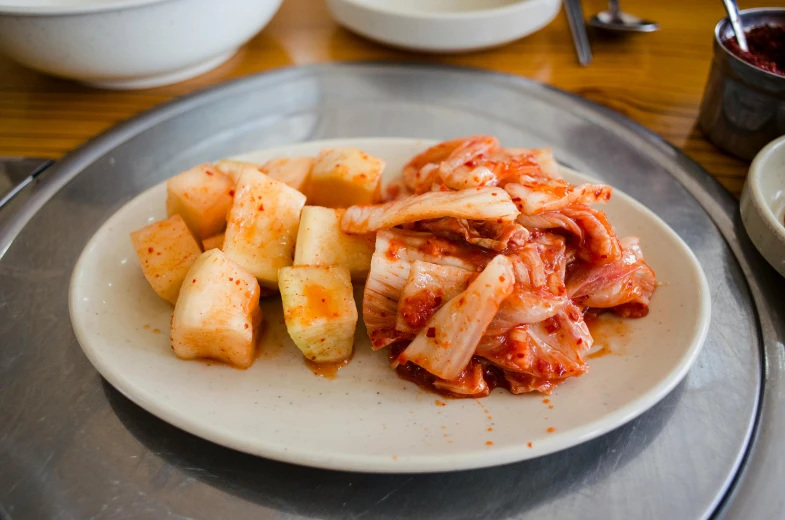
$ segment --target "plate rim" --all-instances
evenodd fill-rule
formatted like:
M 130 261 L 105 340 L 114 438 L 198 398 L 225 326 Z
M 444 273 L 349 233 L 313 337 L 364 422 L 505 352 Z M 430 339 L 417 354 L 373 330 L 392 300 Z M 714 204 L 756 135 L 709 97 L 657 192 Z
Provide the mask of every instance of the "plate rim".
M 711 319 L 711 299 L 708 281 L 700 263 L 690 248 L 673 229 L 651 210 L 623 191 L 614 188 L 614 197 L 622 199 L 652 220 L 680 247 L 690 260 L 690 267 L 698 283 L 699 305 L 696 325 L 692 332 L 693 339 L 669 373 L 641 395 L 623 406 L 589 422 L 569 430 L 573 440 L 565 443 L 547 442 L 538 444 L 543 447 L 533 451 L 524 443 L 488 451 L 447 456 L 443 454 L 409 456 L 399 453 L 394 461 L 390 454 L 380 455 L 337 454 L 309 449 L 290 450 L 284 445 L 269 442 L 255 443 L 224 434 L 208 427 L 173 408 L 164 406 L 133 391 L 133 383 L 124 379 L 107 364 L 103 363 L 95 348 L 91 346 L 77 312 L 77 279 L 92 250 L 115 220 L 146 195 L 163 187 L 167 180 L 163 180 L 135 195 L 112 213 L 98 228 L 90 238 L 76 261 L 69 280 L 68 305 L 72 327 L 80 347 L 97 372 L 125 397 L 159 419 L 193 435 L 213 443 L 251 455 L 304 466 L 332 470 L 387 474 L 444 472 L 492 467 L 540 457 L 575 447 L 619 428 L 646 412 L 663 399 L 684 379 L 697 358 L 706 340 Z M 314 140 L 246 152 L 231 157 L 238 158 L 255 153 L 273 151 L 281 153 L 307 146 L 334 146 L 340 143 L 391 143 L 428 146 L 439 140 L 401 137 L 357 137 Z M 589 180 L 595 178 L 560 164 L 562 170 Z M 563 434 L 558 434 L 551 438 L 557 441 Z

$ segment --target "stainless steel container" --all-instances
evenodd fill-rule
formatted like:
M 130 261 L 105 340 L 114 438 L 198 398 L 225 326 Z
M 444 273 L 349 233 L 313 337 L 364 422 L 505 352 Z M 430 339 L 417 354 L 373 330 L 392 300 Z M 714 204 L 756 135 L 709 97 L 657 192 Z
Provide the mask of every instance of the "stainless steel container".
M 730 153 L 744 159 L 752 159 L 761 148 L 780 135 L 785 135 L 785 77 L 759 69 L 736 56 L 724 45 L 724 41 L 733 37 L 732 26 L 726 17 L 717 24 L 714 31 L 713 60 L 700 111 L 700 128 L 712 143 Z M 762 25 L 785 25 L 785 7 L 741 10 L 741 21 L 745 30 Z

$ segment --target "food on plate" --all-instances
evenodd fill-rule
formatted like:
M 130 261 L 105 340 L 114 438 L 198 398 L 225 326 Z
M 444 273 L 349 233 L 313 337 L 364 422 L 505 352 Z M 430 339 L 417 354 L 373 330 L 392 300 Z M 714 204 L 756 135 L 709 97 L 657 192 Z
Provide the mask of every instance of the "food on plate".
M 225 233 L 222 232 L 216 235 L 206 238 L 202 242 L 202 248 L 205 252 L 211 249 L 223 249 L 223 246 L 225 238 Z
M 322 150 L 318 156 L 311 172 L 311 179 L 308 191 L 310 205 L 338 208 L 344 208 L 354 204 L 362 204 L 371 203 L 380 196 L 382 174 L 386 164 L 381 160 L 355 148 L 348 147 L 344 148 L 330 148 Z
M 311 173 L 315 163 L 315 158 L 311 157 L 298 157 L 294 158 L 279 158 L 270 160 L 259 168 L 273 179 L 280 181 L 301 192 L 306 193 L 309 185 Z
M 364 292 L 363 318 L 374 349 L 387 348 L 391 364 L 402 377 L 451 396 L 482 397 L 498 386 L 517 394 L 535 391 L 547 393 L 566 379 L 584 374 L 593 340 L 583 317 L 586 311 L 609 310 L 626 318 L 644 317 L 657 282 L 654 273 L 646 263 L 636 236 L 619 239 L 603 211 L 591 205 L 608 203 L 613 189 L 603 184 L 572 185 L 558 177 L 558 169 L 549 150 L 505 149 L 492 136 L 475 136 L 441 143 L 414 157 L 402 170 L 406 193 L 399 190 L 388 203 L 348 207 L 340 223 L 345 233 L 376 233 L 376 246 Z
M 248 169 L 241 174 L 235 190 L 234 201 L 228 216 L 223 250 L 227 256 L 255 276 L 263 287 L 274 289 L 278 287 L 278 268 L 292 265 L 300 214 L 306 199 L 303 194 L 281 182 L 273 180 L 258 170 Z
M 233 202 L 234 183 L 231 178 L 218 171 L 212 164 L 201 164 L 169 179 L 166 184 L 167 188 L 166 210 L 169 217 L 179 213 L 197 239 L 201 240 L 222 232 L 226 225 L 226 215 Z
M 217 169 L 231 178 L 235 184 L 239 181 L 241 174 L 248 169 L 261 171 L 273 179 L 282 182 L 299 191 L 305 193 L 310 178 L 310 174 L 315 161 L 314 157 L 296 157 L 292 158 L 280 158 L 271 160 L 262 165 L 241 161 L 230 160 L 226 159 L 218 161 L 215 165 Z
M 247 170 L 252 170 L 261 171 L 259 165 L 247 162 L 224 159 L 215 163 L 214 168 L 229 177 L 235 186 L 243 173 Z
M 175 215 L 165 220 L 153 223 L 131 234 L 131 240 L 139 259 L 143 274 L 158 295 L 173 304 L 177 301 L 181 286 L 189 269 L 201 254 L 201 249 L 180 215 Z
M 285 323 L 290 336 L 306 358 L 317 363 L 331 363 L 345 360 L 352 356 L 355 331 L 358 317 L 349 270 L 346 266 L 293 266 L 281 268 L 279 275 L 279 286 L 284 312 Z
M 226 160 L 193 168 L 167 181 L 167 211 L 172 217 L 131 234 L 146 276 L 157 293 L 175 304 L 171 335 L 175 353 L 182 358 L 207 357 L 245 368 L 253 362 L 260 322 L 259 297 L 279 290 L 288 333 L 307 360 L 317 363 L 341 363 L 351 358 L 358 316 L 352 284 L 363 284 L 362 317 L 374 351 L 385 348 L 391 365 L 401 377 L 443 394 L 458 397 L 483 397 L 499 386 L 513 393 L 550 392 L 559 384 L 588 372 L 587 359 L 594 342 L 583 316 L 608 310 L 624 318 L 646 317 L 657 282 L 636 236 L 619 238 L 601 207 L 611 199 L 612 187 L 599 183 L 573 185 L 563 179 L 550 149 L 503 148 L 495 137 L 479 135 L 439 143 L 412 158 L 383 191 L 380 184 L 385 162 L 354 148 L 325 148 L 317 157 L 277 158 L 262 165 Z
M 377 205 L 353 206 L 347 209 L 342 219 L 342 227 L 346 233 L 368 233 L 417 221 L 449 217 L 463 219 L 487 221 L 513 221 L 519 213 L 509 196 L 503 189 L 491 187 L 479 187 L 453 191 L 434 191 L 406 197 L 398 200 Z
M 344 266 L 348 268 L 351 274 L 352 281 L 356 283 L 364 283 L 370 269 L 371 258 L 374 252 L 375 237 L 371 235 L 352 235 L 342 232 L 340 224 L 343 210 L 316 206 L 305 206 L 302 211 L 296 242 L 294 265 L 327 265 Z
M 182 359 L 213 359 L 241 368 L 248 368 L 254 362 L 258 335 L 261 329 L 262 313 L 259 305 L 260 289 L 257 279 L 219 250 L 213 249 L 200 255 L 188 271 L 173 313 L 170 335 L 175 354 Z

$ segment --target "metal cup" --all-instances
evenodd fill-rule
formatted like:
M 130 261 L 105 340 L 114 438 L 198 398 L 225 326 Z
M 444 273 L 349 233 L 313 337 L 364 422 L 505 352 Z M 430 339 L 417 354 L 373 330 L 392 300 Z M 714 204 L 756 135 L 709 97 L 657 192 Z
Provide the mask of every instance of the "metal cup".
M 714 145 L 738 157 L 750 160 L 769 142 L 785 133 L 785 77 L 759 69 L 734 55 L 724 44 L 724 40 L 733 38 L 733 31 L 728 18 L 722 20 L 715 26 L 712 64 L 700 111 L 699 122 L 701 130 Z M 785 8 L 763 8 L 740 11 L 741 23 L 745 30 L 762 25 L 785 25 Z

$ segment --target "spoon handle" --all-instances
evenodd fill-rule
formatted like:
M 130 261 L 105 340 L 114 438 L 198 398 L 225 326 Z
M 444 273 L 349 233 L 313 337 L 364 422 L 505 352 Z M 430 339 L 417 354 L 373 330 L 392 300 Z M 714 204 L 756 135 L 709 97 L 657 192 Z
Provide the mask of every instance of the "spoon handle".
M 743 52 L 749 52 L 746 36 L 743 29 L 740 18 L 737 5 L 736 0 L 723 0 L 723 2 L 729 18 L 739 46 Z
M 618 0 L 609 0 L 608 4 L 609 10 L 611 14 L 613 19 L 616 20 L 620 19 L 620 9 Z

